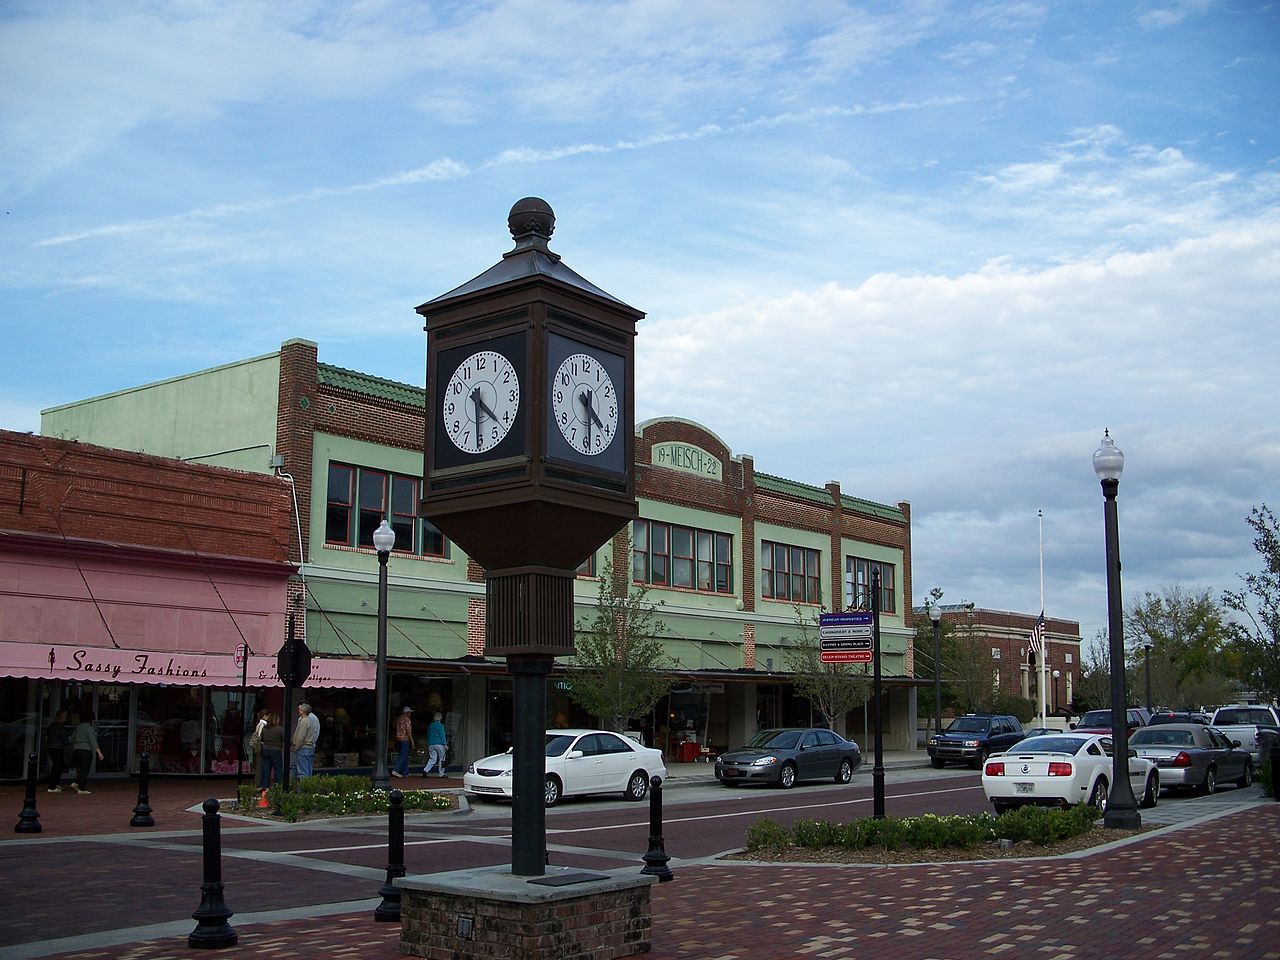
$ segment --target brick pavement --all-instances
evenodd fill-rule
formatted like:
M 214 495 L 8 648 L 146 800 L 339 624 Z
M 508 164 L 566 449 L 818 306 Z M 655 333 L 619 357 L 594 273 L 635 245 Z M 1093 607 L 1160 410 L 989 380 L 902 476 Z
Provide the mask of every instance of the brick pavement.
M 799 960 L 805 958 L 900 960 L 967 960 L 979 957 L 1033 958 L 1047 960 L 1103 960 L 1132 955 L 1147 960 L 1280 960 L 1280 804 L 1261 804 L 1204 822 L 1142 836 L 1122 845 L 1054 860 L 879 867 L 724 863 L 678 864 L 675 882 L 653 887 L 653 960 Z M 256 921 L 248 912 L 269 905 L 228 902 L 240 914 L 231 921 L 240 935 L 235 957 L 261 960 L 308 955 L 386 960 L 398 957 L 398 925 L 372 921 L 373 901 L 364 900 L 350 913 Z M 192 956 L 185 939 L 194 922 L 128 943 L 56 955 L 65 960 L 162 960 Z M 74 866 L 63 864 L 69 892 L 80 883 Z M 181 913 L 195 909 L 197 894 L 183 890 Z M 18 849 L 0 843 L 0 857 Z

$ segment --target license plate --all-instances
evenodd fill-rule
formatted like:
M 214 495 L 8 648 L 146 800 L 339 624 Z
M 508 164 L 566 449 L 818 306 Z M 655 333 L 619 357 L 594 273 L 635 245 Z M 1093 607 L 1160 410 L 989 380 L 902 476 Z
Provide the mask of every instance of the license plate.
M 1015 791 L 1019 794 L 1032 794 L 1034 791 L 1034 784 L 1032 783 L 1019 782 L 1015 784 Z
M 736 777 L 741 776 L 741 771 L 731 768 L 727 768 L 722 771 L 724 777 Z

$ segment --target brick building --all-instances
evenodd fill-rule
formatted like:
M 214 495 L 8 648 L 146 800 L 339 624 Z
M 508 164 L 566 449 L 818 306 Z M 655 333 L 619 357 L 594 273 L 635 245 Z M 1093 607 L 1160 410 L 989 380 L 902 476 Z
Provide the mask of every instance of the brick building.
M 980 608 L 965 604 L 944 604 L 942 620 L 956 629 L 966 626 L 982 639 L 984 651 L 989 651 L 993 688 L 1000 693 L 1027 698 L 1038 702 L 1039 664 L 1035 654 L 1030 650 L 1030 637 L 1038 615 Z M 1079 622 L 1046 616 L 1044 638 L 1046 713 L 1050 715 L 1070 710 L 1081 671 Z M 919 623 L 928 623 L 927 610 L 921 606 L 914 611 Z
M 97 773 L 122 773 L 135 768 L 139 753 L 150 752 L 157 772 L 207 773 L 236 771 L 243 706 L 251 713 L 278 684 L 273 655 L 284 637 L 291 575 L 292 507 L 289 485 L 275 477 L 0 430 L 0 726 L 0 779 L 24 776 L 27 755 L 42 752 L 39 737 L 59 710 L 68 710 L 70 724 L 87 715 L 96 716 L 104 756 Z M 372 671 L 342 664 L 336 683 L 372 683 Z M 237 646 L 246 644 L 250 654 L 242 669 L 235 664 Z M 241 675 L 254 689 L 242 704 Z M 321 662 L 316 681 L 333 665 Z
M 508 745 L 511 729 L 511 683 L 503 661 L 484 658 L 484 572 L 417 513 L 424 431 L 424 390 L 319 362 L 315 343 L 290 339 L 278 352 L 43 411 L 43 433 L 280 476 L 291 488 L 295 528 L 289 546 L 304 583 L 306 639 L 313 651 L 328 657 L 371 658 L 376 650 L 376 561 L 371 532 L 385 516 L 398 534 L 389 566 L 390 708 L 441 709 L 449 729 L 454 767 Z M 912 676 L 910 505 L 884 505 L 849 496 L 835 482 L 819 488 L 756 471 L 751 456 L 736 454 L 707 427 L 674 417 L 637 425 L 636 482 L 640 519 L 583 565 L 575 590 L 578 618 L 588 616 L 605 556 L 650 586 L 665 625 L 664 647 L 678 667 L 672 692 L 644 722 L 644 736 L 679 759 L 693 748 L 681 744 L 737 745 L 759 726 L 812 722 L 807 702 L 795 697 L 783 666 L 782 643 L 795 633 L 796 605 L 807 614 L 865 601 L 872 570 L 882 572 L 886 749 L 912 748 L 916 682 Z M 372 763 L 371 694 L 345 689 L 310 696 L 323 720 L 317 766 Z M 552 675 L 548 715 L 593 725 L 571 699 L 572 672 L 562 666 Z M 846 717 L 847 729 L 865 743 L 864 710 Z

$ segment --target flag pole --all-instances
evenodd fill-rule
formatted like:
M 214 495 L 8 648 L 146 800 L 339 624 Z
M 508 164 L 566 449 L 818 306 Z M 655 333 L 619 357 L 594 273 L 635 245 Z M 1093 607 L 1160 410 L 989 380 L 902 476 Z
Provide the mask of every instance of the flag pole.
M 1040 674 L 1040 680 L 1038 684 L 1040 714 L 1042 727 L 1047 726 L 1046 715 L 1046 703 L 1047 699 L 1045 686 L 1047 673 L 1046 666 L 1048 650 L 1047 627 L 1043 631 L 1041 637 L 1041 647 L 1037 657 Z M 1041 508 L 1038 512 L 1039 526 L 1039 550 L 1041 617 L 1044 618 L 1045 603 L 1044 584 L 1043 512 Z

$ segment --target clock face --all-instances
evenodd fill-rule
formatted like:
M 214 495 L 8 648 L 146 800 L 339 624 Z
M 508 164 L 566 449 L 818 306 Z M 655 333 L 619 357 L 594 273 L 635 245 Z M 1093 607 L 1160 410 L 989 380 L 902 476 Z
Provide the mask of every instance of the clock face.
M 572 353 L 561 362 L 551 386 L 551 402 L 554 419 L 562 436 L 575 452 L 592 457 L 602 454 L 609 449 L 617 429 L 619 417 L 619 399 L 608 370 L 597 358 L 584 353 Z
M 506 355 L 492 350 L 480 350 L 470 355 L 459 364 L 447 383 L 440 404 L 441 427 L 457 449 L 466 454 L 484 454 L 499 444 L 515 424 L 520 404 L 521 392 L 517 371 Z

